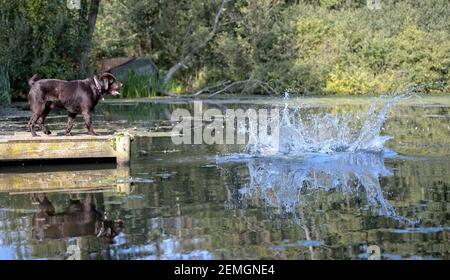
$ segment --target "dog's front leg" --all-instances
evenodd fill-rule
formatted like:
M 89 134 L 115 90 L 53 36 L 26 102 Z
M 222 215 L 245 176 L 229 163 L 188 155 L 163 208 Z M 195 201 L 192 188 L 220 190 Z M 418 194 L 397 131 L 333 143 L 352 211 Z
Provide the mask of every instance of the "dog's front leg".
M 99 134 L 95 133 L 92 125 L 91 114 L 90 112 L 83 112 L 83 117 L 85 121 L 86 128 L 87 128 L 89 136 L 90 135 L 97 135 Z
M 68 118 L 65 134 L 67 136 L 72 136 L 71 130 L 72 130 L 74 122 L 74 120 L 77 114 L 75 113 L 68 113 Z
M 44 134 L 49 135 L 51 134 L 51 132 L 48 127 L 49 126 L 44 123 L 46 121 L 41 117 L 42 118 L 38 119 L 37 123 L 40 127 L 43 130 Z

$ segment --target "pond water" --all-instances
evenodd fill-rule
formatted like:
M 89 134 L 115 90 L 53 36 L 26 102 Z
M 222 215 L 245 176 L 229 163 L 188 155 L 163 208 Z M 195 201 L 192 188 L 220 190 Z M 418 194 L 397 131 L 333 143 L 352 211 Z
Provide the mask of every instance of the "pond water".
M 132 160 L 129 167 L 118 168 L 109 163 L 15 167 L 0 167 L 0 259 L 368 259 L 368 246 L 377 245 L 383 259 L 450 259 L 450 95 L 404 99 L 388 109 L 377 136 L 391 136 L 380 150 L 357 150 L 313 151 L 301 153 L 264 156 L 254 156 L 242 145 L 174 145 L 170 138 L 137 136 L 132 144 Z M 233 97 L 204 100 L 203 107 L 224 110 L 228 108 L 299 108 L 296 117 L 312 128 L 322 124 L 322 131 L 342 134 L 342 120 L 347 120 L 346 125 L 351 132 L 363 126 L 371 103 L 380 108 L 385 100 L 373 98 L 283 98 Z M 133 132 L 167 131 L 171 129 L 170 113 L 177 108 L 193 109 L 193 100 L 106 100 L 96 110 L 95 127 L 104 127 L 110 130 L 127 128 Z M 2 133 L 25 128 L 26 117 L 2 119 Z M 49 118 L 50 128 L 63 128 L 65 121 L 61 112 Z M 310 143 L 326 143 L 313 138 Z M 297 140 L 291 136 L 286 141 L 291 143 Z M 330 129 L 330 123 L 339 123 Z M 80 119 L 77 127 L 83 127 Z

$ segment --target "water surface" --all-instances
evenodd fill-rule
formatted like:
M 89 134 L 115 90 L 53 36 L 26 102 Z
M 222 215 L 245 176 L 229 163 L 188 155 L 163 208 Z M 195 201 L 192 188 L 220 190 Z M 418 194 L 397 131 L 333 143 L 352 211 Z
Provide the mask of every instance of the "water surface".
M 63 165 L 36 167 L 0 167 L 0 259 L 304 259 L 367 259 L 367 246 L 379 245 L 383 259 L 449 259 L 450 245 L 449 201 L 450 165 L 450 98 L 446 96 L 406 99 L 389 109 L 379 136 L 391 136 L 381 152 L 363 151 L 259 157 L 245 156 L 244 147 L 236 145 L 173 145 L 169 138 L 136 137 L 132 145 L 132 161 L 129 168 L 117 169 L 114 164 Z M 97 108 L 96 127 L 108 126 L 110 130 L 130 129 L 137 132 L 171 130 L 170 112 L 179 107 L 193 109 L 192 100 L 106 101 Z M 280 98 L 237 98 L 208 100 L 204 104 L 204 108 L 268 108 L 285 105 L 301 107 L 300 118 L 306 122 L 323 113 L 348 118 L 357 125 L 358 119 L 363 119 L 371 103 L 381 104 L 383 100 L 363 98 L 293 98 L 287 101 Z M 2 120 L 2 133 L 24 127 L 26 119 L 19 117 Z M 65 115 L 53 114 L 49 120 L 51 129 L 63 128 Z M 114 230 L 99 232 L 100 227 Z M 52 211 L 51 217 L 44 214 Z

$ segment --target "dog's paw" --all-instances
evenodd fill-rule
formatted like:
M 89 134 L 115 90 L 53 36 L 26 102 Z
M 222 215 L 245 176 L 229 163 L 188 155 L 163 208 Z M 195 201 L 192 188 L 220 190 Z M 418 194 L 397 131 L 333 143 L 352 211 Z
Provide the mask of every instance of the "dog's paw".
M 43 132 L 45 133 L 44 134 L 48 135 L 52 134 L 52 132 L 48 130 Z
M 73 134 L 69 132 L 70 133 L 65 133 L 65 136 L 73 136 Z

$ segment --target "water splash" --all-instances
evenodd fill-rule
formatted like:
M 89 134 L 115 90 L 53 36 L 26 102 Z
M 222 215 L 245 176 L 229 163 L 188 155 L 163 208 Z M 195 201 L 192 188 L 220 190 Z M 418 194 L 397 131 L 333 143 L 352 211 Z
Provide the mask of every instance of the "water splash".
M 381 177 L 393 175 L 391 171 L 384 166 L 384 158 L 388 152 L 384 150 L 384 144 L 391 136 L 381 136 L 381 130 L 390 109 L 400 101 L 415 95 L 413 90 L 408 91 L 388 99 L 378 106 L 374 102 L 362 118 L 357 118 L 353 115 L 336 115 L 325 113 L 315 115 L 305 118 L 300 107 L 288 107 L 289 95 L 285 96 L 285 106 L 281 112 L 278 135 L 259 134 L 255 126 L 245 128 L 250 140 L 243 153 L 215 158 L 218 163 L 239 161 L 247 163 L 250 183 L 240 189 L 241 201 L 257 199 L 264 201 L 267 207 L 280 210 L 282 214 L 294 215 L 297 222 L 301 224 L 301 218 L 297 217 L 298 209 L 308 204 L 308 198 L 314 197 L 314 193 L 338 191 L 354 197 L 364 195 L 364 208 L 380 216 L 388 217 L 403 223 L 414 225 L 418 222 L 399 215 L 391 204 L 384 197 L 380 182 Z
M 384 143 L 392 137 L 381 135 L 381 130 L 390 109 L 400 101 L 416 95 L 413 88 L 386 100 L 379 106 L 373 102 L 363 117 L 357 118 L 353 115 L 336 115 L 325 113 L 305 117 L 300 107 L 288 107 L 289 95 L 285 96 L 285 106 L 281 112 L 278 134 L 260 134 L 255 126 L 239 129 L 248 133 L 249 141 L 243 153 L 218 157 L 215 161 L 219 164 L 227 162 L 246 162 L 249 173 L 249 183 L 239 190 L 241 203 L 248 201 L 263 201 L 268 208 L 281 214 L 293 216 L 298 224 L 302 225 L 303 216 L 299 214 L 299 210 L 313 208 L 319 193 L 341 193 L 361 201 L 360 208 L 408 225 L 416 225 L 420 222 L 399 215 L 396 210 L 384 196 L 380 183 L 381 177 L 392 176 L 392 172 L 384 166 L 384 159 L 390 152 L 384 150 Z
M 249 183 L 239 190 L 241 201 L 249 201 L 256 200 L 263 201 L 268 208 L 278 210 L 283 216 L 292 214 L 297 222 L 302 223 L 297 214 L 300 208 L 307 209 L 312 212 L 315 206 L 316 200 L 320 193 L 333 193 L 340 192 L 348 197 L 352 197 L 359 201 L 358 208 L 382 216 L 410 225 L 415 225 L 417 221 L 409 219 L 398 214 L 395 208 L 384 197 L 380 182 L 380 177 L 393 175 L 391 171 L 385 167 L 383 153 L 344 153 L 319 156 L 315 155 L 307 156 L 300 160 L 293 160 L 286 158 L 255 158 L 246 160 L 249 173 Z
M 251 126 L 245 131 L 248 133 L 249 141 L 245 148 L 245 153 L 254 156 L 298 156 L 308 153 L 322 153 L 331 154 L 339 152 L 357 152 L 361 151 L 378 152 L 384 150 L 384 143 L 393 137 L 381 135 L 381 130 L 389 110 L 400 101 L 412 96 L 413 92 L 406 92 L 385 101 L 378 110 L 376 103 L 371 104 L 368 111 L 362 119 L 347 115 L 336 115 L 324 113 L 302 118 L 302 111 L 300 107 L 289 107 L 288 104 L 289 95 L 285 95 L 286 103 L 280 115 L 278 135 L 259 134 L 256 126 Z

